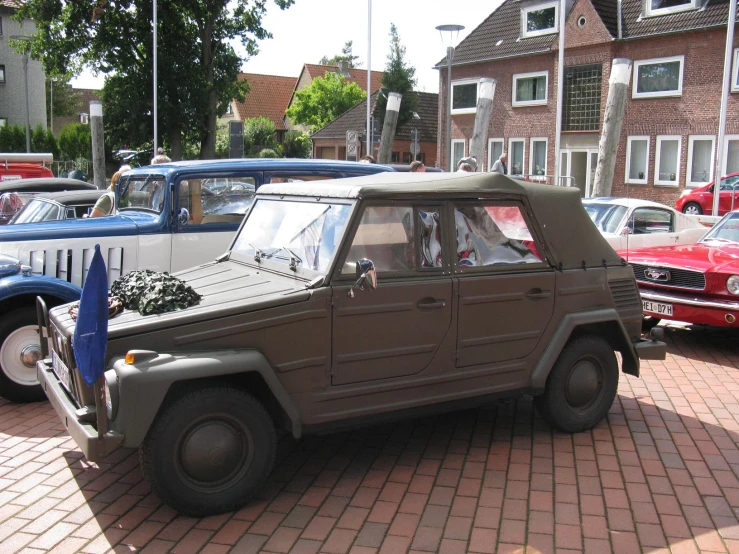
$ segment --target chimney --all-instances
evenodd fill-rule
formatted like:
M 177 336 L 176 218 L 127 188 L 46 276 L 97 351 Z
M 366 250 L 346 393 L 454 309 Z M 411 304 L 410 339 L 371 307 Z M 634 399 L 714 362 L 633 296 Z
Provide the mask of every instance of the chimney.
M 345 77 L 350 77 L 348 62 L 345 60 L 339 60 L 337 61 L 338 67 L 338 73 L 340 73 Z

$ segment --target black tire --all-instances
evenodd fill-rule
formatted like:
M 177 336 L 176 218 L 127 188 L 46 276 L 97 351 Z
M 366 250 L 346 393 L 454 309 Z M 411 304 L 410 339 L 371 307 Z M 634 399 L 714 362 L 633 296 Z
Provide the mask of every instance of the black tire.
M 167 504 L 185 515 L 200 517 L 236 510 L 246 503 L 259 485 L 265 482 L 273 467 L 276 449 L 275 425 L 261 403 L 244 391 L 226 386 L 214 385 L 187 393 L 169 406 L 159 415 L 150 429 L 140 449 L 140 460 L 144 476 L 154 492 Z
M 617 390 L 619 375 L 618 364 L 613 350 L 606 340 L 592 335 L 585 335 L 571 341 L 560 354 L 547 380 L 545 392 L 533 400 L 540 415 L 553 426 L 564 432 L 573 433 L 591 429 L 606 416 L 614 400 Z
M 698 203 L 694 202 L 689 202 L 684 205 L 682 211 L 687 214 L 688 213 L 696 215 L 702 215 L 703 213 L 702 207 Z
M 35 308 L 28 307 L 15 309 L 0 317 L 0 396 L 12 402 L 23 403 L 41 401 L 47 399 L 36 378 L 35 361 L 41 357 L 38 336 L 38 322 Z M 26 345 L 32 349 L 25 354 L 25 363 L 21 356 Z M 30 338 L 35 331 L 35 340 Z
M 649 316 L 645 316 L 642 321 L 642 332 L 647 333 L 656 326 L 660 323 L 661 319 L 656 317 Z

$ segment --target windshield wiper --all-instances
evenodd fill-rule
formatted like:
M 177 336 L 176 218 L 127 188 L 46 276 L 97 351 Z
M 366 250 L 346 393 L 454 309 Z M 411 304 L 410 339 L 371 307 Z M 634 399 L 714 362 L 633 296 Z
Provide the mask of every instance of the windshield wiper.
M 247 243 L 247 247 L 248 246 L 254 249 L 255 254 L 254 255 L 254 259 L 258 264 L 261 260 L 261 259 L 265 257 L 265 253 L 261 251 L 261 250 L 250 243 Z
M 269 254 L 262 254 L 263 257 L 270 258 L 276 254 L 276 253 L 284 250 L 290 255 L 289 260 L 289 268 L 294 271 L 298 270 L 296 265 L 302 263 L 302 259 L 296 254 L 292 250 L 285 246 L 276 247 L 275 250 Z

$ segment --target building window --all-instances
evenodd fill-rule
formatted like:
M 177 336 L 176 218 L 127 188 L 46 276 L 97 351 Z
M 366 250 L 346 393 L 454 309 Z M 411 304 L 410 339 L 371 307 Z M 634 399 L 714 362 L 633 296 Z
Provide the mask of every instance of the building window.
M 476 113 L 476 109 L 479 79 L 470 80 L 458 81 L 452 84 L 452 114 Z
M 89 124 L 89 114 L 85 113 L 79 113 L 80 123 L 85 124 Z
M 562 131 L 598 131 L 600 126 L 602 80 L 602 64 L 591 64 L 582 66 L 566 67 L 564 72 L 562 126 Z
M 504 141 L 501 137 L 500 139 L 489 139 L 488 144 L 488 171 L 490 171 L 493 165 L 499 158 L 503 151 Z
M 508 167 L 509 175 L 523 175 L 524 171 L 525 139 L 509 139 L 509 153 L 508 157 L 509 165 Z
M 680 167 L 681 136 L 658 136 L 656 140 L 655 185 L 678 186 L 680 179 L 679 171 Z
M 646 136 L 630 136 L 627 140 L 626 169 L 626 182 L 633 184 L 647 184 L 648 178 L 649 148 L 650 142 L 650 137 Z
M 225 114 L 226 115 L 230 115 L 233 113 L 232 108 L 231 102 L 229 102 L 226 107 Z
M 544 105 L 547 103 L 548 73 L 547 71 L 540 72 L 519 74 L 513 74 L 512 103 L 513 107 L 520 106 Z
M 4 127 L 7 126 L 7 118 L 3 117 L 0 117 L 0 127 Z
M 739 48 L 734 50 L 733 66 L 732 75 L 731 92 L 739 92 Z
M 3 20 L 1 16 L 0 18 L 0 36 L 4 35 L 3 34 Z
M 558 2 L 547 2 L 526 7 L 521 9 L 521 19 L 522 37 L 527 38 L 549 34 L 556 33 L 558 29 Z
M 634 67 L 633 98 L 642 98 L 676 96 L 681 96 L 683 75 L 684 56 L 675 56 L 675 57 L 636 61 Z
M 713 180 L 713 172 L 715 144 L 715 137 L 711 135 L 698 135 L 689 137 L 687 176 L 686 186 L 701 186 Z
M 459 160 L 465 156 L 465 148 L 466 144 L 464 139 L 452 139 L 452 150 L 451 154 L 452 158 L 452 171 L 456 171 Z
M 394 151 L 391 154 L 391 163 L 400 163 L 400 152 Z
M 698 5 L 698 0 L 646 0 L 646 5 L 645 16 L 648 17 L 662 16 L 685 11 L 697 9 Z
M 548 142 L 547 138 L 531 138 L 529 166 L 529 173 L 533 180 L 546 180 L 547 170 L 547 150 Z
M 726 135 L 724 145 L 724 159 L 722 165 L 723 171 L 723 175 L 728 175 L 734 173 L 739 173 L 739 135 Z
M 404 164 L 409 164 L 413 161 L 413 157 L 412 153 L 408 152 L 403 152 L 402 156 L 402 160 Z
M 5 65 L 0 65 L 0 83 L 4 83 L 6 82 L 5 69 Z

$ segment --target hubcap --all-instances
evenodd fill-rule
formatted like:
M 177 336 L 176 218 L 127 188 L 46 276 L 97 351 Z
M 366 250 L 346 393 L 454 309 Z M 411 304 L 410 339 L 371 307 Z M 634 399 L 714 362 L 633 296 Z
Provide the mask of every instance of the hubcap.
M 206 492 L 215 492 L 229 488 L 231 484 L 240 479 L 249 467 L 252 455 L 251 446 L 251 436 L 247 428 L 239 421 L 229 415 L 224 414 L 216 417 L 210 416 L 194 422 L 183 434 L 178 446 L 178 469 L 181 475 L 194 489 Z
M 698 215 L 698 209 L 694 206 L 690 205 L 692 206 L 688 206 L 685 210 L 685 213 L 691 215 Z
M 580 409 L 584 409 L 588 407 L 596 401 L 602 386 L 603 375 L 600 365 L 593 361 L 587 360 L 581 360 L 573 366 L 567 382 L 566 395 L 568 404 L 574 408 Z
M 8 336 L 0 347 L 0 366 L 4 374 L 11 380 L 19 385 L 28 386 L 38 385 L 35 363 L 41 356 L 37 326 L 24 326 L 14 331 Z

